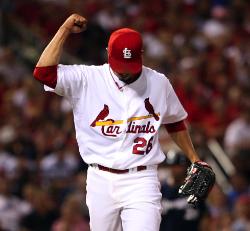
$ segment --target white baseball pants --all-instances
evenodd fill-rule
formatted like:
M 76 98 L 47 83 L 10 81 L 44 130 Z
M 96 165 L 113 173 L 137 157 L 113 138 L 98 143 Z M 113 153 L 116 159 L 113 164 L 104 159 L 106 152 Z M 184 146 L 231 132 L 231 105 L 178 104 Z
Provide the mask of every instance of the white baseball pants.
M 158 179 L 156 166 L 150 166 L 152 168 L 137 172 L 133 172 L 121 174 L 112 173 L 100 170 L 94 167 L 89 167 L 87 177 L 87 195 L 86 200 L 90 215 L 90 225 L 91 231 L 159 231 L 161 216 L 161 201 L 160 184 Z

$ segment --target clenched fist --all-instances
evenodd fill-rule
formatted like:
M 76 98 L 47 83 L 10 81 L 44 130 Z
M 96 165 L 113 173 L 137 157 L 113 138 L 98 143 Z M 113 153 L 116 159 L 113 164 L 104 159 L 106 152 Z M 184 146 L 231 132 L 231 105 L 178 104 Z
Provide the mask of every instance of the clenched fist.
M 68 29 L 70 33 L 79 33 L 86 30 L 87 26 L 87 20 L 83 17 L 81 15 L 75 14 L 73 14 L 67 18 L 61 27 L 64 28 Z

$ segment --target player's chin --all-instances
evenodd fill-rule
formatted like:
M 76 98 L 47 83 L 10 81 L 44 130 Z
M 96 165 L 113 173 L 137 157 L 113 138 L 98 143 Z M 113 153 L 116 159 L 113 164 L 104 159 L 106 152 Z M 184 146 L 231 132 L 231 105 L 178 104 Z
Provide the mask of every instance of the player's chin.
M 130 83 L 137 79 L 138 75 L 139 74 L 124 73 L 119 73 L 118 76 L 120 80 L 126 83 Z
M 133 74 L 119 74 L 119 79 L 124 81 L 129 80 L 133 78 Z

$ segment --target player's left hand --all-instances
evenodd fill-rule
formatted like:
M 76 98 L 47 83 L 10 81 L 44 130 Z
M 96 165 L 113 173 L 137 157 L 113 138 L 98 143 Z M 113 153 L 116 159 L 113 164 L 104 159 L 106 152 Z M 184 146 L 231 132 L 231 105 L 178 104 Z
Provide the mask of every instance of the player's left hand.
M 185 180 L 183 185 L 179 188 L 179 193 L 183 195 L 188 196 L 187 202 L 195 205 L 201 201 L 206 199 L 206 198 L 208 194 L 212 188 L 215 182 L 215 175 L 212 169 L 206 162 L 198 161 L 193 163 L 192 163 L 187 172 L 187 176 Z

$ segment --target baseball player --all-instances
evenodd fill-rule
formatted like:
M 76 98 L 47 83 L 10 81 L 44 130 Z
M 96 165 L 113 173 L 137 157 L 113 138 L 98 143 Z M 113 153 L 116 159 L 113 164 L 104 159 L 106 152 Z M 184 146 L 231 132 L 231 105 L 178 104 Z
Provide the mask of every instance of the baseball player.
M 92 231 L 140 231 L 144 230 L 153 231 L 159 230 L 161 215 L 161 200 L 160 185 L 157 175 L 157 165 L 162 162 L 165 158 L 158 141 L 158 131 L 161 124 L 165 125 L 172 138 L 188 157 L 192 163 L 201 166 L 201 170 L 211 168 L 205 163 L 200 161 L 194 149 L 184 122 L 187 116 L 186 112 L 179 101 L 168 79 L 164 75 L 142 65 L 142 54 L 143 44 L 140 32 L 127 28 L 122 28 L 112 33 L 109 40 L 107 49 L 108 57 L 108 63 L 98 66 L 76 65 L 61 65 L 59 62 L 65 41 L 71 33 L 80 33 L 86 29 L 87 19 L 74 13 L 64 22 L 43 52 L 34 70 L 34 77 L 45 85 L 45 90 L 54 92 L 67 98 L 72 106 L 77 140 L 81 156 L 89 166 L 87 176 L 87 203 L 90 215 L 90 226 Z M 187 188 L 185 183 L 180 192 L 190 194 L 190 203 L 201 199 L 194 189 L 190 191 L 190 180 Z M 209 190 L 205 186 L 205 191 Z

